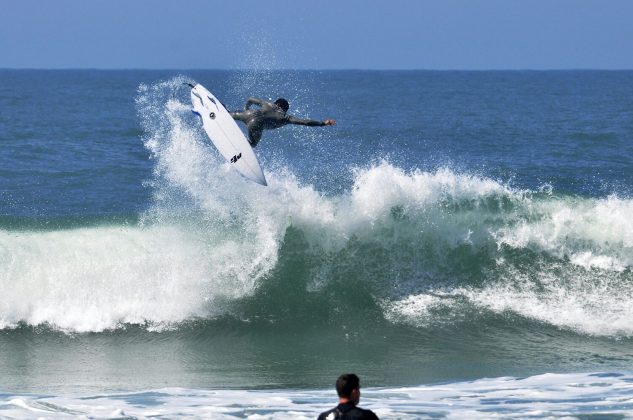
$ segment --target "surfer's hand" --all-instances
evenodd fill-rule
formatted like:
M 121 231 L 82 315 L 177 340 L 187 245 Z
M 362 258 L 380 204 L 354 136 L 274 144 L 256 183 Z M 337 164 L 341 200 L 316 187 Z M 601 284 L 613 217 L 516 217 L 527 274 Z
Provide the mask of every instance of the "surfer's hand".
M 324 124 L 328 126 L 332 126 L 336 125 L 336 121 L 332 119 L 326 119 L 324 122 Z

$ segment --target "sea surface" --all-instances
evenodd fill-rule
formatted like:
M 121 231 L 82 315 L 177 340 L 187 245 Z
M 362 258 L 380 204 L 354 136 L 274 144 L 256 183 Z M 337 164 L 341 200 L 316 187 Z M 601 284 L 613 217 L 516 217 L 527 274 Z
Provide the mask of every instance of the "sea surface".
M 0 70 L 0 418 L 171 418 L 184 416 L 218 418 L 312 418 L 335 404 L 333 384 L 339 374 L 353 371 L 361 377 L 362 404 L 384 418 L 625 418 L 633 412 L 633 71 L 196 71 Z M 249 96 L 289 99 L 292 115 L 338 121 L 335 127 L 290 126 L 267 132 L 255 150 L 270 186 L 262 187 L 243 178 L 219 156 L 192 111 L 187 83 L 203 83 L 231 110 L 241 109 Z

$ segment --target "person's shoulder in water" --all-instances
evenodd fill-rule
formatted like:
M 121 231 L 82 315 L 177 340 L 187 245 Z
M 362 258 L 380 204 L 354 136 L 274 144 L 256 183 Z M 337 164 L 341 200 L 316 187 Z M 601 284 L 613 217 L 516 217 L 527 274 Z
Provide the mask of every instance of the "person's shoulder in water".
M 336 407 L 319 415 L 318 420 L 378 420 L 378 418 L 373 411 L 357 407 L 352 403 L 348 403 L 344 404 L 340 404 Z
M 334 408 L 320 414 L 317 420 L 378 420 L 378 417 L 371 410 L 363 409 L 357 406 L 360 400 L 360 385 L 358 376 L 354 374 L 343 374 L 336 380 L 336 388 L 339 399 L 339 404 Z

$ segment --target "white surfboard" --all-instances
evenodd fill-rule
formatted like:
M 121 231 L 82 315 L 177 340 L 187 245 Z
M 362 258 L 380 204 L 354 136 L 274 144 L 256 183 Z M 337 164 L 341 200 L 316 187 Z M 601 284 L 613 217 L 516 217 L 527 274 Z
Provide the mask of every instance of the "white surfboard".
M 201 118 L 205 132 L 223 157 L 241 174 L 248 179 L 265 186 L 267 183 L 260 165 L 250 144 L 234 120 L 218 99 L 201 84 L 198 84 L 191 89 L 191 97 L 194 113 L 198 114 Z

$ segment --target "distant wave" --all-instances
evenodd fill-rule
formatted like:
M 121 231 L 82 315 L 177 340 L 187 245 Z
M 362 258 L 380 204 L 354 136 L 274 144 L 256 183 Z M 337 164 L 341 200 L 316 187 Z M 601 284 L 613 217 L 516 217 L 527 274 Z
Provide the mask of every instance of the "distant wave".
M 366 312 L 369 323 L 376 312 L 383 321 L 423 328 L 443 322 L 459 322 L 465 312 L 484 319 L 487 315 L 507 313 L 585 334 L 632 337 L 633 295 L 633 200 L 624 197 L 590 198 L 558 195 L 547 188 L 537 191 L 516 190 L 495 180 L 446 168 L 431 172 L 403 170 L 385 161 L 354 170 L 354 181 L 344 193 L 328 196 L 301 182 L 286 168 L 272 164 L 267 168 L 268 188 L 247 182 L 222 161 L 205 139 L 187 105 L 176 99 L 182 79 L 178 78 L 138 89 L 137 106 L 146 135 L 144 141 L 155 162 L 154 177 L 148 182 L 155 193 L 153 207 L 132 224 L 109 223 L 58 230 L 18 229 L 0 230 L 0 328 L 14 328 L 20 324 L 45 325 L 68 331 L 100 331 L 138 323 L 152 329 L 170 328 L 186 321 L 229 315 L 242 319 L 257 316 L 281 319 L 281 307 L 297 308 L 297 322 L 325 322 L 351 295 Z M 307 307 L 311 313 L 302 317 L 300 311 Z

